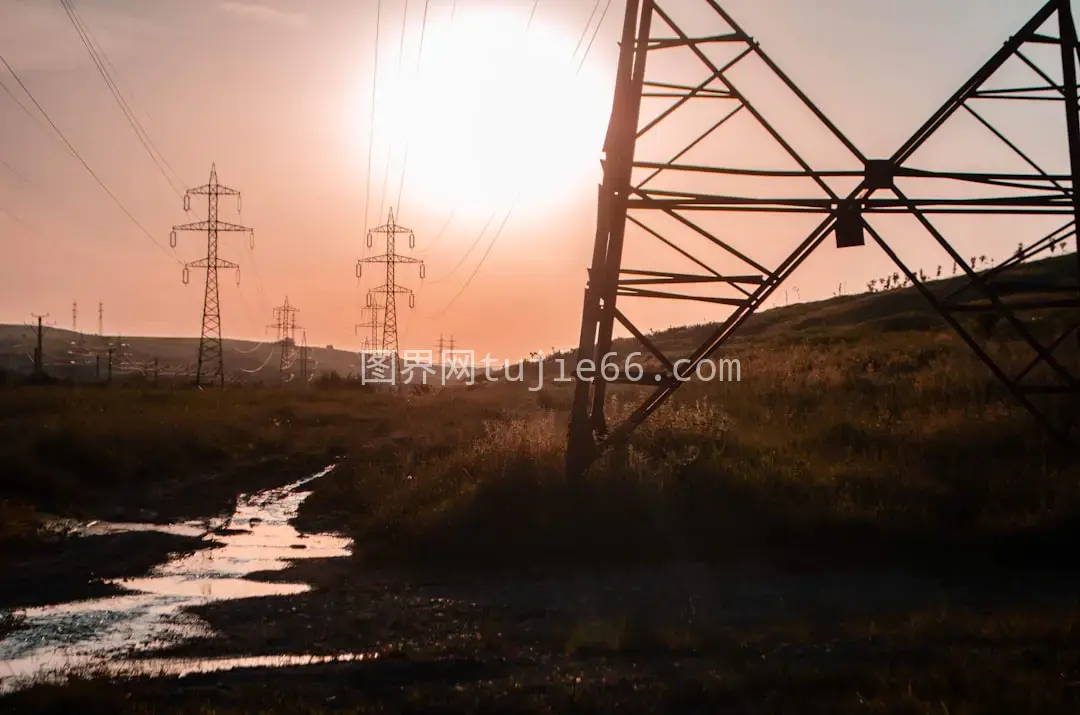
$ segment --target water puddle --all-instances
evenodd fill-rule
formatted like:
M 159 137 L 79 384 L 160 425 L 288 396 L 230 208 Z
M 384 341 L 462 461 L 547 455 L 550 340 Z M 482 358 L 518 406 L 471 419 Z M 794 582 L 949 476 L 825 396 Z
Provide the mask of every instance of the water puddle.
M 76 529 L 87 535 L 133 531 L 156 531 L 204 538 L 209 546 L 193 553 L 176 556 L 152 570 L 146 577 L 109 581 L 131 592 L 124 595 L 21 610 L 24 626 L 0 641 L 0 692 L 16 688 L 30 679 L 52 679 L 73 668 L 113 673 L 180 674 L 245 667 L 303 664 L 363 657 L 355 655 L 321 659 L 303 655 L 198 660 L 141 658 L 135 661 L 130 656 L 182 640 L 212 634 L 203 621 L 182 611 L 186 608 L 222 600 L 301 593 L 310 589 L 304 583 L 272 583 L 245 579 L 250 573 L 282 570 L 294 559 L 348 556 L 351 540 L 331 534 L 301 534 L 288 523 L 309 493 L 301 487 L 329 472 L 334 466 L 294 483 L 240 498 L 233 514 L 228 519 L 163 525 L 92 522 Z

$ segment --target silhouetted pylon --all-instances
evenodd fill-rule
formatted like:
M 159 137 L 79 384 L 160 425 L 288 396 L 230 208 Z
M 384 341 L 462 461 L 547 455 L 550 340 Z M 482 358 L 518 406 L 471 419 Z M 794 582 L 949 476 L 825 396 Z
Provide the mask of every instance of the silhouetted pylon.
M 183 281 L 186 285 L 189 280 L 189 268 L 206 268 L 206 278 L 200 338 L 195 378 L 196 386 L 200 386 L 208 370 L 212 371 L 214 381 L 224 386 L 225 376 L 223 356 L 218 272 L 220 268 L 235 268 L 237 286 L 240 281 L 240 270 L 238 264 L 218 258 L 218 233 L 222 231 L 247 232 L 250 237 L 250 246 L 254 248 L 254 232 L 251 228 L 218 220 L 218 205 L 220 196 L 237 196 L 237 212 L 240 208 L 240 192 L 218 183 L 216 165 L 212 164 L 208 184 L 187 191 L 184 196 L 184 211 L 190 210 L 190 199 L 192 195 L 202 195 L 208 198 L 208 220 L 195 222 L 174 227 L 170 237 L 170 246 L 175 247 L 177 243 L 177 231 L 205 232 L 207 236 L 207 252 L 205 258 L 186 263 L 183 270 Z
M 379 334 L 380 322 L 379 318 L 383 307 L 379 302 L 375 294 L 369 293 L 369 304 L 362 307 L 362 321 L 354 326 L 354 335 L 361 329 L 369 330 L 368 337 L 364 338 L 361 345 L 361 351 L 366 352 L 378 350 L 380 345 Z
M 422 260 L 397 253 L 396 238 L 398 234 L 408 234 L 410 248 L 415 247 L 415 233 L 410 229 L 396 224 L 392 207 L 389 211 L 387 223 L 370 230 L 367 235 L 367 244 L 370 248 L 374 243 L 373 234 L 380 233 L 386 235 L 386 253 L 358 260 L 356 267 L 356 276 L 360 278 L 362 263 L 378 263 L 385 264 L 385 283 L 371 289 L 368 295 L 368 307 L 374 305 L 378 294 L 384 295 L 381 343 L 380 350 L 399 354 L 396 296 L 407 294 L 410 308 L 415 307 L 415 294 L 409 289 L 396 283 L 396 264 L 419 264 L 420 277 L 425 278 L 425 266 Z
M 276 329 L 277 338 L 280 348 L 279 373 L 279 382 L 283 385 L 286 381 L 286 374 L 292 367 L 295 361 L 296 347 L 296 315 L 299 311 L 297 307 L 291 306 L 286 295 L 283 305 L 274 308 L 275 322 L 267 327 Z
M 840 249 L 862 247 L 869 237 L 1048 432 L 1068 446 L 1077 415 L 1078 378 L 1080 354 L 1080 260 L 1065 281 L 1047 272 L 1013 270 L 1077 235 L 1080 199 L 1074 191 L 1080 171 L 1080 112 L 1077 81 L 1077 33 L 1069 0 L 1050 0 L 889 158 L 867 157 L 850 141 L 715 0 L 685 0 L 679 3 L 627 0 L 611 115 L 604 147 L 594 249 L 584 300 L 567 455 L 567 472 L 580 475 L 603 450 L 622 441 L 693 376 L 831 235 Z M 701 344 L 680 360 L 664 353 L 632 320 L 630 306 L 642 299 L 705 301 L 728 310 Z M 929 288 L 911 265 L 911 245 L 921 239 L 940 254 L 926 265 L 954 261 L 963 271 L 961 286 L 946 293 Z M 645 348 L 652 364 L 640 373 L 600 368 L 611 356 L 616 323 Z M 607 382 L 629 382 L 645 388 L 647 395 L 627 417 L 609 429 L 604 413 Z M 988 315 L 982 322 L 1012 331 L 1017 349 L 1004 356 L 960 315 Z M 980 273 L 966 261 L 969 248 L 984 256 L 989 245 L 999 245 L 1004 262 Z M 1033 325 L 1025 311 L 1068 310 L 1069 319 Z M 771 73 L 768 107 L 746 86 Z M 997 127 L 989 106 L 1009 102 L 1008 132 Z M 883 235 L 895 226 L 898 213 L 911 227 L 894 246 Z M 963 133 L 967 153 L 958 156 L 944 129 Z M 781 129 L 793 117 L 804 117 L 798 140 Z M 1039 155 L 1014 135 L 1025 126 Z M 626 267 L 627 255 L 642 261 L 648 268 Z M 1037 112 L 1025 122 L 1016 121 L 1021 111 Z M 778 113 L 783 94 L 794 105 Z M 938 216 L 949 214 L 949 231 Z

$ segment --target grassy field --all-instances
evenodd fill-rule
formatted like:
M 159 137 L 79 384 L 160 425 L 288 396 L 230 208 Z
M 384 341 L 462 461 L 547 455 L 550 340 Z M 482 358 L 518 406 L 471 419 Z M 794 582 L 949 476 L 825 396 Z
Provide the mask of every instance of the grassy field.
M 459 433 L 440 424 L 432 431 L 437 415 L 428 409 L 416 409 L 412 400 L 348 389 L 275 390 L 265 389 L 206 390 L 77 388 L 55 386 L 0 389 L 0 460 L 6 466 L 0 502 L 4 534 L 9 540 L 34 529 L 36 513 L 89 518 L 108 518 L 102 508 L 130 505 L 178 514 L 191 505 L 166 499 L 178 488 L 221 484 L 231 497 L 241 486 L 228 480 L 239 471 L 256 471 L 268 463 L 297 463 L 318 468 L 342 458 L 365 458 L 385 452 L 411 433 L 431 433 L 441 445 L 459 438 Z M 469 400 L 468 410 L 482 419 L 498 416 L 499 409 L 485 405 L 486 400 Z M 189 491 L 183 502 L 197 500 L 207 494 Z
M 163 486 L 267 460 L 344 460 L 305 505 L 306 516 L 349 531 L 371 559 L 500 566 L 585 560 L 616 561 L 674 557 L 722 558 L 731 552 L 792 542 L 821 551 L 813 538 L 847 549 L 906 551 L 929 541 L 938 555 L 949 545 L 977 549 L 984 543 L 1030 545 L 1047 540 L 1040 557 L 1080 518 L 1080 470 L 1051 444 L 959 338 L 927 312 L 913 290 L 903 290 L 780 309 L 759 315 L 723 355 L 741 362 L 741 382 L 689 383 L 635 435 L 630 445 L 606 456 L 583 484 L 565 484 L 562 469 L 571 388 L 548 381 L 539 393 L 505 382 L 405 398 L 346 389 L 202 391 L 55 387 L 0 389 L 0 462 L 8 467 L 0 505 L 6 534 L 26 532 L 35 511 L 96 517 L 101 495 L 162 493 Z M 677 354 L 701 337 L 704 327 L 659 333 L 657 341 Z M 640 389 L 615 390 L 609 408 L 613 418 L 633 408 Z M 1006 356 L 1021 352 L 1007 336 L 990 340 L 993 351 Z
M 302 528 L 342 530 L 354 539 L 357 552 L 322 590 L 247 618 L 309 649 L 337 652 L 356 646 L 350 618 L 395 623 L 399 617 L 376 615 L 375 597 L 359 591 L 355 579 L 384 567 L 487 577 L 508 572 L 590 572 L 688 561 L 723 566 L 766 563 L 812 575 L 831 569 L 891 569 L 939 576 L 994 592 L 1003 583 L 1028 584 L 1029 597 L 1039 591 L 1033 574 L 1072 578 L 1072 546 L 1080 532 L 1080 464 L 1046 437 L 960 339 L 932 316 L 910 290 L 773 310 L 756 318 L 723 355 L 741 360 L 741 381 L 687 385 L 622 448 L 606 455 L 581 482 L 566 482 L 562 473 L 570 391 L 551 383 L 539 393 L 506 382 L 400 398 L 349 389 L 203 391 L 44 388 L 0 390 L 0 459 L 8 468 L 1 507 L 9 540 L 34 531 L 38 513 L 94 515 L 104 494 L 168 509 L 156 490 L 162 483 L 184 486 L 206 473 L 232 473 L 273 460 L 340 464 L 315 486 L 298 517 Z M 1075 712 L 1080 701 L 1080 655 L 1075 646 L 1077 604 L 1075 595 L 1047 606 L 1007 601 L 978 608 L 943 605 L 886 616 L 847 616 L 822 623 L 806 616 L 743 628 L 683 629 L 617 621 L 599 646 L 572 647 L 574 622 L 555 624 L 528 642 L 557 660 L 519 656 L 514 677 L 487 670 L 470 676 L 442 673 L 448 662 L 411 651 L 367 665 L 313 667 L 266 687 L 267 674 L 110 682 L 92 680 L 32 690 L 12 702 L 29 713 L 91 702 L 103 712 L 322 712 L 345 707 L 357 712 L 411 712 L 433 707 L 455 712 L 653 712 L 706 708 L 755 713 L 806 712 L 945 713 Z M 993 326 L 979 334 L 989 350 L 1016 365 L 1024 360 L 1019 342 Z M 677 353 L 701 339 L 708 325 L 657 334 L 656 340 Z M 475 627 L 489 647 L 520 626 L 494 624 L 489 614 Z M 612 419 L 632 409 L 639 394 L 629 387 L 615 391 L 609 407 Z M 1037 330 L 1059 330 L 1063 315 L 1041 315 Z M 406 626 L 410 632 L 436 631 L 440 615 Z M 551 666 L 570 680 L 550 679 Z
M 689 383 L 636 433 L 628 446 L 606 456 L 579 485 L 561 479 L 570 387 L 546 382 L 542 392 L 526 391 L 536 380 L 488 385 L 474 393 L 504 407 L 501 417 L 484 422 L 482 435 L 431 451 L 419 435 L 406 437 L 394 452 L 357 460 L 331 475 L 304 508 L 346 526 L 372 559 L 478 566 L 619 562 L 677 558 L 727 559 L 765 551 L 805 559 L 863 558 L 984 565 L 993 559 L 1056 564 L 1080 522 L 1080 472 L 1074 457 L 1048 441 L 1026 412 L 959 338 L 909 289 L 780 309 L 757 316 L 722 355 L 740 361 L 741 381 Z M 1024 363 L 1027 349 L 1000 327 L 979 335 L 988 351 L 1014 366 Z M 656 341 L 677 356 L 690 350 L 710 326 L 656 334 Z M 644 393 L 636 387 L 615 390 L 608 408 L 613 419 L 630 411 Z M 1034 328 L 1050 333 L 1065 326 L 1063 314 L 1047 313 Z M 1071 270 L 1074 264 L 1059 258 L 1048 265 Z M 955 286 L 943 280 L 934 289 L 944 293 Z M 618 346 L 623 355 L 636 347 L 625 341 Z

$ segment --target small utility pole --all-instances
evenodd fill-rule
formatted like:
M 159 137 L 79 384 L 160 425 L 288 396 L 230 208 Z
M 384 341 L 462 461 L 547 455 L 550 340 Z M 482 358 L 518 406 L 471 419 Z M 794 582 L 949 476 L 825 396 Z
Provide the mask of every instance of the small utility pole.
M 36 335 L 36 344 L 34 350 L 34 367 L 33 376 L 35 380 L 42 380 L 44 377 L 43 352 L 43 319 L 50 314 L 39 315 L 37 314 L 31 314 L 37 320 Z
M 308 384 L 308 372 L 307 368 L 308 352 L 308 347 L 306 339 L 306 331 L 303 331 L 302 336 L 302 341 L 300 349 L 301 373 L 302 382 L 301 384 L 302 388 Z
M 115 347 L 114 343 L 108 346 L 107 356 L 108 354 L 107 369 L 107 384 L 112 384 L 112 376 L 113 358 Z

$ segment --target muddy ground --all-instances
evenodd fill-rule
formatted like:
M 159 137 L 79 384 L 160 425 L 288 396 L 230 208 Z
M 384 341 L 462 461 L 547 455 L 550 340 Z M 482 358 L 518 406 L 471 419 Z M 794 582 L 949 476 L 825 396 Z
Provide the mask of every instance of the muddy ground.
M 369 571 L 353 557 L 296 562 L 291 568 L 248 578 L 311 583 L 308 593 L 217 602 L 191 609 L 217 632 L 152 654 L 189 658 L 289 654 L 365 656 L 357 662 L 229 671 L 203 675 L 76 682 L 65 687 L 43 686 L 0 699 L 16 712 L 317 712 L 865 712 L 1077 712 L 1080 707 L 1080 641 L 1076 636 L 1078 580 L 1067 569 L 1024 570 L 1013 564 L 989 578 L 974 578 L 958 564 L 955 572 L 859 563 L 858 567 L 776 564 L 755 560 L 719 565 L 680 563 L 626 569 L 494 575 Z M 139 575 L 174 551 L 198 546 L 190 539 L 152 532 L 62 541 L 18 566 L 19 578 L 4 582 L 0 594 L 8 604 L 38 604 L 101 595 L 99 577 Z M 158 518 L 199 518 L 227 512 L 238 490 L 248 492 L 288 482 L 311 465 L 292 465 L 236 481 L 219 480 L 212 512 L 195 513 L 192 502 L 163 494 Z M 325 518 L 304 511 L 296 523 L 332 527 Z M 131 509 L 152 509 L 155 501 L 142 495 Z

